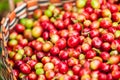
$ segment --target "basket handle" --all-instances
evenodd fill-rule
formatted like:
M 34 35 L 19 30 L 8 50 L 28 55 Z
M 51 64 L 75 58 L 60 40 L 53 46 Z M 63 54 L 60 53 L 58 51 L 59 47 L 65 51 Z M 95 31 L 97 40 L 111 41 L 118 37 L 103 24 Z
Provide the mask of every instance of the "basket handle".
M 13 11 L 15 9 L 15 5 L 16 5 L 14 2 L 14 0 L 8 0 L 9 5 L 10 9 L 10 11 Z M 24 2 L 23 1 L 25 2 L 29 0 L 24 0 L 20 2 Z M 17 4 L 18 4 L 18 3 L 17 2 Z

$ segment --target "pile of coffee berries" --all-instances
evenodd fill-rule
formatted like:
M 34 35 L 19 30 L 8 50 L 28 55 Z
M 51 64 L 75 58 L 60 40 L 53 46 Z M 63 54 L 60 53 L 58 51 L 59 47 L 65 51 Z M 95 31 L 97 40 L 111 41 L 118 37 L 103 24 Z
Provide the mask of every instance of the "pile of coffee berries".
M 7 50 L 8 48 L 9 62 L 13 69 L 13 73 L 15 76 L 17 80 L 21 80 L 22 78 L 26 78 L 26 80 L 120 80 L 120 4 L 115 4 L 110 0 L 76 0 L 76 6 L 73 6 L 73 3 L 65 3 L 62 8 L 55 7 L 54 5 L 50 4 L 47 9 L 43 11 L 40 9 L 35 10 L 33 15 L 26 18 L 21 19 L 10 32 L 8 44 Z

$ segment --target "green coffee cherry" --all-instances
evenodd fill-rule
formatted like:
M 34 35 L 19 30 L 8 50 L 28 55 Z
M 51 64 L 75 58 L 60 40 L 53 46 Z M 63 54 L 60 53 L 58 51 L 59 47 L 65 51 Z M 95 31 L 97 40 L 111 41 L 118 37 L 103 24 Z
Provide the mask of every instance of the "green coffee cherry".
M 27 18 L 26 20 L 26 18 L 22 18 L 21 20 L 20 18 L 20 23 L 23 25 L 27 24 L 26 23 Z
M 49 17 L 53 16 L 52 15 L 52 11 L 48 9 L 49 10 L 45 10 L 44 14 Z
M 26 28 L 29 29 L 33 27 L 33 20 L 31 19 L 27 19 L 25 25 Z
M 37 63 L 34 68 L 37 69 L 44 67 L 43 66 L 43 64 L 41 63 Z
M 97 9 L 101 8 L 100 7 L 100 4 L 98 0 L 91 0 L 91 4 L 92 8 Z
M 24 54 L 24 50 L 23 49 L 19 49 L 18 51 L 18 55 L 19 54 L 23 55 Z
M 77 8 L 81 8 L 85 7 L 87 0 L 77 0 L 76 3 Z
M 36 74 L 39 75 L 44 74 L 44 70 L 42 68 L 38 68 L 37 70 L 36 68 Z

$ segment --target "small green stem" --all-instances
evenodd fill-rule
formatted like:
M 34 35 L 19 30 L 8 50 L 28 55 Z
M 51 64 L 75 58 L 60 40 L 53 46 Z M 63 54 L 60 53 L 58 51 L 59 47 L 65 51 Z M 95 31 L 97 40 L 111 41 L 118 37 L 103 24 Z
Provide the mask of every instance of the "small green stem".
M 92 47 L 93 50 L 100 54 L 101 52 L 99 49 L 93 48 Z

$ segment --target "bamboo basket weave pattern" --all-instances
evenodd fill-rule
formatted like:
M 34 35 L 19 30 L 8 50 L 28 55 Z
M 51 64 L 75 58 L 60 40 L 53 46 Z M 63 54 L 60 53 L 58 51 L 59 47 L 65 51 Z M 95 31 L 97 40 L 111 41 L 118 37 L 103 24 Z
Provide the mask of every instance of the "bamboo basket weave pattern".
M 24 2 L 16 8 L 10 13 L 6 16 L 8 17 L 2 19 L 0 27 L 0 80 L 16 80 L 16 79 L 12 72 L 12 68 L 8 62 L 8 53 L 6 47 L 7 47 L 7 43 L 9 34 L 9 30 L 13 29 L 14 26 L 18 23 L 19 19 L 24 18 L 28 16 L 33 14 L 33 11 L 37 9 L 38 8 L 42 9 L 43 10 L 51 3 L 52 3 L 56 6 L 58 7 L 62 7 L 63 4 L 67 2 L 69 2 L 73 3 L 74 6 L 74 2 L 77 0 L 30 0 L 25 2 Z

